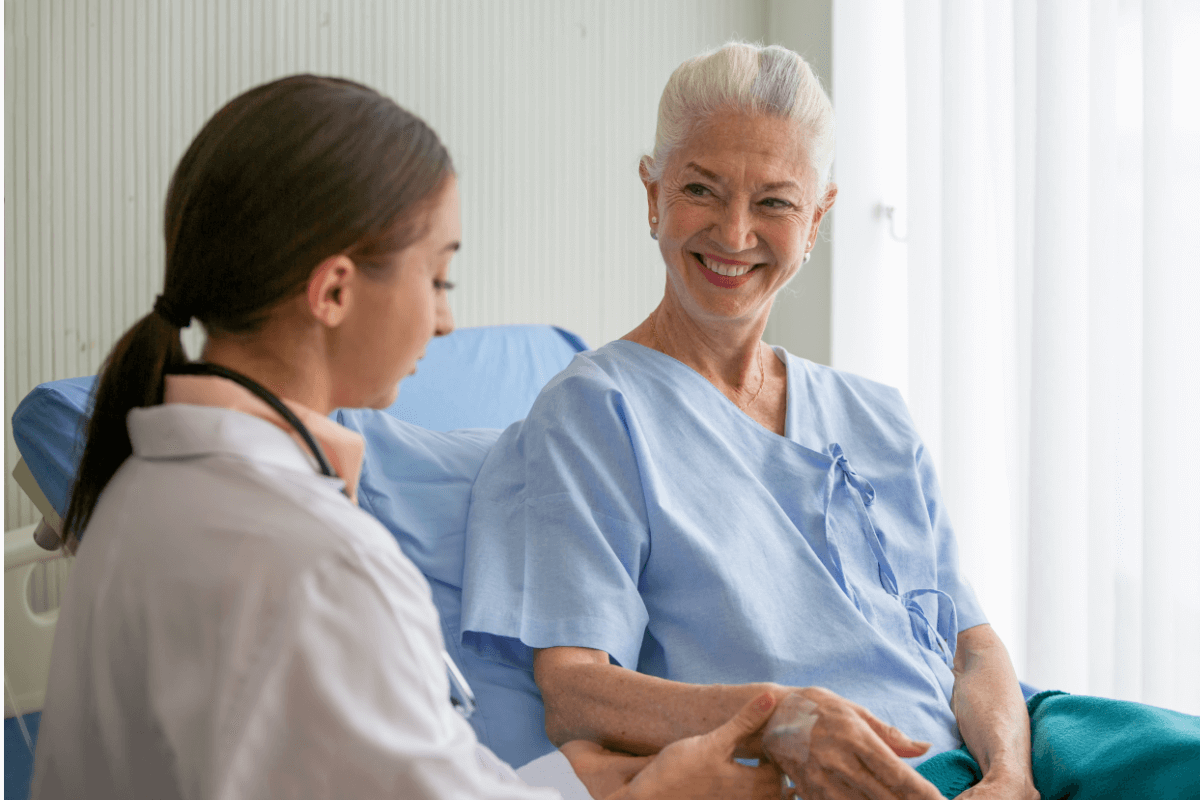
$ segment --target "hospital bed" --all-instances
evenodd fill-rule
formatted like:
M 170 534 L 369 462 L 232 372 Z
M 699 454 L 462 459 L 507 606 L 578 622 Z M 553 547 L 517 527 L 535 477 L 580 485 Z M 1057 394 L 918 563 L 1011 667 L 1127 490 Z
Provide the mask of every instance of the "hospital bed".
M 483 460 L 502 428 L 525 416 L 542 386 L 586 346 L 576 335 L 557 327 L 529 325 L 467 328 L 431 342 L 416 374 L 405 381 L 396 403 L 383 412 L 340 410 L 334 417 L 366 438 L 366 451 L 359 491 L 360 504 L 383 522 L 428 579 L 441 617 L 446 646 L 474 689 L 478 709 L 471 722 L 481 740 L 519 770 L 529 783 L 557 786 L 566 798 L 587 798 L 585 790 L 545 737 L 541 699 L 530 672 L 483 659 L 461 648 L 459 641 L 463 536 L 471 487 Z M 44 518 L 39 523 L 5 533 L 5 797 L 21 800 L 27 796 L 59 596 L 69 576 L 70 558 L 37 546 L 33 534 L 59 529 L 79 455 L 93 377 L 54 381 L 35 388 L 13 411 L 13 433 L 22 458 L 13 475 Z

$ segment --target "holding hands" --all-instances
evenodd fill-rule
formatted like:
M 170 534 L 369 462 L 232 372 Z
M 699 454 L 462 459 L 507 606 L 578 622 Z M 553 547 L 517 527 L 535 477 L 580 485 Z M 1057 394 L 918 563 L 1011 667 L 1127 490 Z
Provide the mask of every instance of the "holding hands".
M 792 692 L 781 699 L 775 713 L 763 732 L 763 749 L 768 758 L 793 780 L 796 794 L 806 800 L 829 800 L 845 798 L 880 800 L 940 800 L 941 792 L 901 759 L 922 755 L 930 745 L 913 741 L 897 729 L 882 722 L 865 709 L 825 689 L 812 687 Z
M 633 756 L 612 752 L 595 743 L 581 740 L 568 742 L 560 748 L 591 795 L 599 800 L 632 800 L 636 798 L 740 798 L 770 800 L 798 796 L 808 800 L 860 799 L 883 800 L 939 800 L 943 795 L 901 758 L 922 755 L 930 745 L 913 741 L 894 727 L 884 724 L 865 709 L 825 689 L 814 687 L 789 692 L 780 699 L 766 693 L 744 706 L 732 719 L 708 733 L 675 741 L 654 756 Z M 759 767 L 748 767 L 734 761 L 734 752 L 759 737 L 766 758 Z M 784 773 L 796 784 L 794 790 L 781 787 Z

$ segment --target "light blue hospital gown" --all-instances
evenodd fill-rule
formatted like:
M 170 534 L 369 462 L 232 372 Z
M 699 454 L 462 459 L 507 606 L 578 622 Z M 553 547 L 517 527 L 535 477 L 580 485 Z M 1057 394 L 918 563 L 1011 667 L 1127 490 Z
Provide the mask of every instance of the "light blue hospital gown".
M 950 708 L 954 643 L 958 632 L 986 621 L 977 600 L 958 567 L 957 548 L 932 465 L 897 390 L 775 350 L 789 376 L 786 436 L 779 437 L 748 417 L 697 372 L 660 352 L 619 340 L 577 358 L 541 392 L 527 419 L 508 428 L 490 453 L 475 484 L 468 526 L 463 622 L 464 644 L 490 658 L 529 668 L 533 647 L 576 646 L 605 650 L 617 664 L 671 680 L 700 684 L 769 681 L 798 686 L 820 685 L 860 704 L 914 738 L 933 742 L 929 756 L 962 744 Z

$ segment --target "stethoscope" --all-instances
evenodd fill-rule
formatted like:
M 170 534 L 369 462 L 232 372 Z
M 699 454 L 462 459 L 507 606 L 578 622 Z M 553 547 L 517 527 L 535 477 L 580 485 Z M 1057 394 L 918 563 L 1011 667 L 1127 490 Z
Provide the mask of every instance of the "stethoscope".
M 165 375 L 211 376 L 223 378 L 232 381 L 245 388 L 267 404 L 285 419 L 309 448 L 322 475 L 333 478 L 339 478 L 319 444 L 299 418 L 277 396 L 257 382 L 242 374 L 222 366 L 205 362 L 193 362 L 166 369 Z M 466 679 L 448 653 L 443 648 L 442 655 L 446 667 L 451 689 L 450 700 L 452 705 L 465 719 L 469 719 L 477 709 L 475 697 Z M 343 494 L 349 495 L 349 487 L 343 487 Z

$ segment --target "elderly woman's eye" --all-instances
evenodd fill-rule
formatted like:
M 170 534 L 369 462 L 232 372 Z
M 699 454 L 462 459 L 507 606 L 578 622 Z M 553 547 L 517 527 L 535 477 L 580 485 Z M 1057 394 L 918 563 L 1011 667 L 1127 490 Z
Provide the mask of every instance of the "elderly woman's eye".
M 793 204 L 788 201 L 778 198 L 768 198 L 760 202 L 763 205 L 772 209 L 785 209 L 793 207 Z
M 685 186 L 685 191 L 694 196 L 703 196 L 710 193 L 708 187 L 701 184 L 692 183 Z

